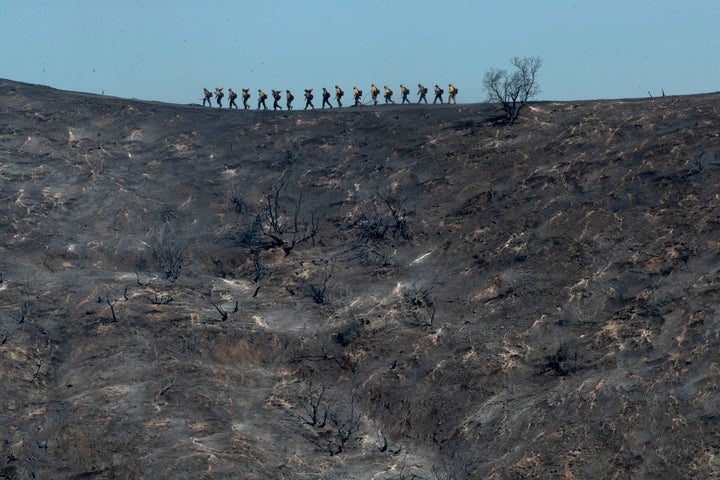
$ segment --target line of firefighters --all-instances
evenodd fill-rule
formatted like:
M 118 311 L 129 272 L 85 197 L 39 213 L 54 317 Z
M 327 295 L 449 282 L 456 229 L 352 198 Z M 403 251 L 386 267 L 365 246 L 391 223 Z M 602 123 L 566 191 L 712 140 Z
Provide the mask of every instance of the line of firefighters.
M 271 93 L 274 99 L 273 110 L 284 109 L 280 105 L 283 96 L 282 91 L 273 89 Z M 265 102 L 268 96 L 262 89 L 258 89 L 257 109 L 268 109 Z M 314 96 L 311 89 L 305 89 L 305 110 L 315 108 L 312 102 Z M 419 83 L 417 94 L 419 98 L 418 103 L 428 103 L 426 96 L 429 90 Z M 458 90 L 453 84 L 449 84 L 447 104 L 456 103 L 456 97 Z M 436 84 L 434 88 L 435 96 L 432 104 L 443 103 L 444 90 Z M 330 102 L 331 94 L 327 89 L 322 88 L 322 108 L 328 107 L 333 108 Z M 241 94 L 242 101 L 244 109 L 249 109 L 249 100 L 251 96 L 249 88 L 243 88 Z M 362 105 L 363 91 L 353 86 L 354 106 Z M 373 83 L 370 89 L 371 98 L 374 105 L 378 105 L 378 98 L 381 90 Z M 230 102 L 228 108 L 239 108 L 236 102 L 238 95 L 229 87 L 228 94 Z M 402 98 L 401 104 L 411 103 L 408 98 L 410 91 L 405 85 L 401 84 L 400 91 Z M 383 96 L 386 104 L 395 103 L 392 98 L 393 92 L 388 86 L 384 86 Z M 203 106 L 207 105 L 211 108 L 213 94 L 209 89 L 204 88 Z M 335 89 L 335 97 L 338 108 L 342 107 L 342 98 L 345 92 L 336 84 Z M 295 98 L 290 90 L 285 90 L 286 110 L 293 110 L 292 102 Z M 222 108 L 222 100 L 224 96 L 223 88 L 216 88 L 214 94 L 218 108 Z

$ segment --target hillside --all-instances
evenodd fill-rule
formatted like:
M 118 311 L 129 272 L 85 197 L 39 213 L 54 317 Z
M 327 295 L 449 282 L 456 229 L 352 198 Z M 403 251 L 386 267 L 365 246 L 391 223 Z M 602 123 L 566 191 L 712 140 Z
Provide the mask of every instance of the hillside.
M 720 479 L 720 236 L 720 133 L 720 94 L 614 101 L 535 103 L 512 128 L 496 124 L 497 108 L 491 105 L 386 106 L 286 112 L 232 111 L 104 97 L 0 80 L 0 403 L 0 478 L 138 479 L 142 478 L 335 479 Z

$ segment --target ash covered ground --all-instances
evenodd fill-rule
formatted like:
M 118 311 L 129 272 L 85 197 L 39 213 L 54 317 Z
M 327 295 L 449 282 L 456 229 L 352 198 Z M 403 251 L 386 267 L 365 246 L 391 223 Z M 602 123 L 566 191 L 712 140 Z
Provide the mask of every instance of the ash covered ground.
M 720 479 L 720 236 L 720 133 L 720 94 L 585 102 L 538 102 L 528 106 L 515 126 L 499 125 L 497 105 L 399 105 L 292 112 L 234 111 L 97 96 L 0 79 L 0 478 L 355 479 Z

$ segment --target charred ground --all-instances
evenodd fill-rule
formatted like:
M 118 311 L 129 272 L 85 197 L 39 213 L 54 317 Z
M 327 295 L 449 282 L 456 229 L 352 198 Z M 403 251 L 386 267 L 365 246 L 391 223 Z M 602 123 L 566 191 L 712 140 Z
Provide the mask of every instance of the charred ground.
M 720 188 L 720 94 L 619 101 L 535 103 L 512 128 L 494 123 L 499 111 L 491 105 L 361 107 L 303 112 L 230 111 L 96 96 L 1 80 L 0 85 L 0 375 L 1 478 L 336 478 L 407 479 L 412 478 L 703 479 L 720 477 L 720 360 L 720 256 L 718 192 Z

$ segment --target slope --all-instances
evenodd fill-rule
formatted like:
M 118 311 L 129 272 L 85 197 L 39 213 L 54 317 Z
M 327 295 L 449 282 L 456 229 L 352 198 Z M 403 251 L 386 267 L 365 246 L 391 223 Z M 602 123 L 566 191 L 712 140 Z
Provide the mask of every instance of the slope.
M 720 141 L 715 126 L 720 106 L 718 94 L 638 100 L 533 104 L 515 127 L 498 125 L 493 105 L 369 107 L 295 112 L 232 111 L 95 96 L 2 80 L 0 84 L 0 179 L 2 183 L 0 262 L 0 369 L 6 389 L 1 393 L 4 478 L 284 478 L 712 478 L 720 475 L 718 412 L 718 242 L 717 238 Z

